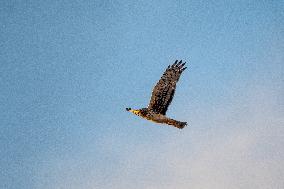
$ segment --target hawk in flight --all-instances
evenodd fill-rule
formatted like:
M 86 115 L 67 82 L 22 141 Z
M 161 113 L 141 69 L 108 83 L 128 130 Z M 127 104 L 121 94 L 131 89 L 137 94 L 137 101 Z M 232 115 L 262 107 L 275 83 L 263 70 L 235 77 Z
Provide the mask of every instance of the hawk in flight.
M 182 73 L 186 68 L 185 66 L 184 68 L 185 62 L 179 61 L 177 59 L 173 65 L 169 65 L 156 85 L 153 90 L 150 102 L 147 108 L 144 108 L 135 110 L 130 108 L 126 108 L 126 110 L 131 112 L 141 117 L 154 122 L 158 123 L 162 123 L 166 124 L 171 125 L 180 129 L 184 128 L 187 124 L 187 122 L 183 122 L 179 121 L 166 117 L 166 112 L 173 98 L 175 92 L 176 86 L 177 83 Z

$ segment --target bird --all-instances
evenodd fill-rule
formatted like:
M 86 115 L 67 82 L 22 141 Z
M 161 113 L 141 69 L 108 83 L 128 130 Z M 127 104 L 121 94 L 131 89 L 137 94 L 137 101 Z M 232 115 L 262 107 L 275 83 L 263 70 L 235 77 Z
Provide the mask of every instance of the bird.
M 166 111 L 167 113 L 168 108 L 171 103 L 175 93 L 177 83 L 182 73 L 187 67 L 183 66 L 187 63 L 181 61 L 176 60 L 173 64 L 168 66 L 164 72 L 162 76 L 153 89 L 151 97 L 149 104 L 147 108 L 136 109 L 126 108 L 126 110 L 136 115 L 148 120 L 152 121 L 156 123 L 166 124 L 177 128 L 182 129 L 187 126 L 187 122 L 178 121 L 170 118 L 166 116 Z

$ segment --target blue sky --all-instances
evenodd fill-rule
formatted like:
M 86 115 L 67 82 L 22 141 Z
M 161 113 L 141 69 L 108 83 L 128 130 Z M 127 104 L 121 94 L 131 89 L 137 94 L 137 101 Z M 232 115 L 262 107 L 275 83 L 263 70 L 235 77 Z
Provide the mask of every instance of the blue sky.
M 41 188 L 39 189 L 115 188 L 261 188 L 283 188 L 284 162 L 284 114 L 283 84 L 284 76 L 284 3 L 280 1 L 166 1 L 162 3 L 158 1 L 65 1 L 49 2 L 40 1 L 0 1 L 1 32 L 0 105 L 0 151 L 1 155 L 0 188 L 19 189 Z M 146 107 L 150 98 L 151 90 L 167 66 L 177 59 L 187 60 L 188 67 L 179 81 L 175 97 L 168 111 L 168 116 L 189 123 L 188 127 L 181 130 L 148 122 L 125 111 L 126 107 L 139 108 Z

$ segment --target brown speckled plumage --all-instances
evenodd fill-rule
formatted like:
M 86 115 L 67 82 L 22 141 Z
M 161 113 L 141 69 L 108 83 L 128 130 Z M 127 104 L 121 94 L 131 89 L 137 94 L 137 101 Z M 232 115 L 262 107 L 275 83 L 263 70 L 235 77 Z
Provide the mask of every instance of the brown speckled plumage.
M 153 121 L 157 123 L 164 123 L 181 129 L 185 127 L 187 124 L 186 122 L 182 122 L 171 119 L 165 116 L 168 108 L 173 98 L 175 91 L 176 87 L 176 83 L 177 83 L 182 73 L 186 68 L 185 66 L 184 68 L 185 62 L 179 61 L 179 63 L 177 59 L 173 65 L 169 65 L 160 79 L 154 88 L 152 92 L 152 94 L 150 102 L 147 108 L 137 109 L 139 110 L 133 110 L 130 108 L 126 108 L 126 110 L 146 119 L 149 120 Z

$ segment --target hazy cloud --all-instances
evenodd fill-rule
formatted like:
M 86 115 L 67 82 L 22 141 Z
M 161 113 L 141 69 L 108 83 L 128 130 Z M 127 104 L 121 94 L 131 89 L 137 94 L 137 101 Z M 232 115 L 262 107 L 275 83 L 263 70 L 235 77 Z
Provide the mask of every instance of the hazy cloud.
M 272 188 L 283 188 L 284 164 L 284 152 L 283 148 L 284 142 L 284 121 L 281 116 L 282 112 L 279 102 L 281 92 L 261 87 L 257 87 L 245 93 L 234 99 L 230 105 L 225 107 L 220 106 L 218 110 L 206 119 L 202 120 L 192 120 L 192 123 L 208 124 L 208 118 L 212 126 L 205 128 L 199 128 L 195 125 L 178 132 L 173 132 L 172 137 L 162 136 L 160 144 L 145 141 L 141 141 L 141 145 L 132 146 L 124 141 L 120 143 L 121 151 L 112 149 L 116 140 L 112 137 L 106 137 L 102 142 L 104 153 L 116 158 L 107 160 L 102 157 L 102 161 L 109 161 L 108 168 L 100 167 L 100 162 L 92 162 L 92 158 L 81 155 L 73 157 L 66 157 L 45 164 L 39 172 L 39 181 L 45 180 L 47 184 L 39 182 L 38 188 L 146 188 L 150 189 L 169 188 L 219 189 L 224 188 L 236 189 L 243 188 Z M 47 172 L 49 177 L 43 177 Z

